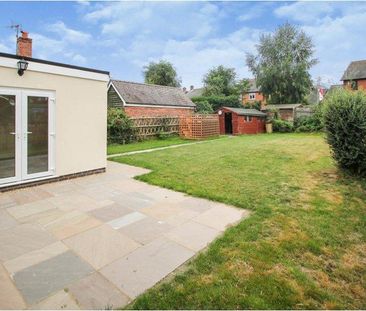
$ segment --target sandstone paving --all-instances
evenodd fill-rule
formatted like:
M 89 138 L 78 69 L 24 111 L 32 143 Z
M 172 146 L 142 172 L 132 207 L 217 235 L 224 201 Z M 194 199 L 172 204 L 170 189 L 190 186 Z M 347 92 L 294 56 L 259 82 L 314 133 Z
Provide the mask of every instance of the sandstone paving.
M 133 179 L 134 176 L 149 173 L 146 169 L 110 162 L 106 173 L 93 175 L 4 193 L 0 193 L 0 309 L 107 309 L 123 307 L 137 296 L 163 279 L 221 235 L 226 228 L 249 216 L 247 211 L 211 201 L 194 198 L 182 193 L 150 185 Z

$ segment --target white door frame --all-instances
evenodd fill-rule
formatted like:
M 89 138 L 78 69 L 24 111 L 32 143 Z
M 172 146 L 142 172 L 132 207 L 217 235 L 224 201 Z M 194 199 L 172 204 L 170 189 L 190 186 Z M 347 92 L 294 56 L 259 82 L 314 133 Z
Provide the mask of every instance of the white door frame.
M 0 94 L 9 95 L 16 95 L 16 148 L 15 152 L 16 164 L 15 166 L 16 170 L 14 177 L 8 178 L 0 179 L 0 185 L 11 183 L 17 183 L 32 179 L 40 179 L 49 176 L 55 175 L 55 127 L 56 129 L 55 120 L 55 92 L 50 91 L 7 88 L 0 87 Z M 27 153 L 28 147 L 27 145 L 28 141 L 28 96 L 48 97 L 48 171 L 32 174 L 28 174 L 27 169 L 27 163 L 28 157 Z
M 18 181 L 21 179 L 21 150 L 22 146 L 21 141 L 21 92 L 16 89 L 0 87 L 0 95 L 11 95 L 15 96 L 15 130 L 14 134 L 15 144 L 15 176 L 11 177 L 5 178 L 0 179 L 0 184 L 6 183 L 10 183 Z

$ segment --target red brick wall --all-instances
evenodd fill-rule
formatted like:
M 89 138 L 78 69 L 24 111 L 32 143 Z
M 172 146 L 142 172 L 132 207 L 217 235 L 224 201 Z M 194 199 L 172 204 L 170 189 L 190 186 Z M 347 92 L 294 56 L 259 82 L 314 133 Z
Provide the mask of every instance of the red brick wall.
M 245 116 L 238 116 L 237 127 L 237 133 L 240 134 L 254 134 L 261 133 L 265 132 L 265 118 L 255 117 L 253 115 L 251 121 L 247 122 L 245 119 Z
M 22 31 L 22 36 L 18 37 L 17 42 L 17 55 L 27 57 L 32 57 L 32 38 L 31 40 L 28 36 L 28 33 Z
M 245 116 L 240 116 L 234 113 L 232 113 L 232 123 L 233 135 L 250 134 L 264 133 L 265 131 L 265 118 L 256 117 L 252 116 L 252 120 L 250 122 L 246 122 L 245 120 Z M 225 112 L 229 112 L 231 111 L 223 108 L 221 109 L 222 113 L 219 117 L 220 129 L 220 134 L 225 134 Z
M 358 89 L 361 90 L 361 89 L 366 91 L 366 79 L 362 80 L 358 80 Z
M 366 92 L 366 79 L 362 79 L 364 80 L 355 80 L 357 81 L 358 89 L 359 90 L 365 90 Z M 351 81 L 343 81 L 343 83 L 344 87 L 348 89 L 352 89 L 351 86 Z
M 280 119 L 288 121 L 293 121 L 294 119 L 294 110 L 290 109 L 279 109 L 279 111 Z
M 128 107 L 124 107 L 125 113 L 126 111 L 127 116 L 132 117 L 154 116 L 185 116 L 193 114 L 194 110 L 195 109 L 179 108 L 168 108 L 148 107 L 134 106 L 130 106 Z
M 244 93 L 243 97 L 242 98 L 242 102 L 243 104 L 250 103 L 257 101 L 262 101 L 260 102 L 265 103 L 265 99 L 262 93 L 258 92 L 255 92 L 255 99 L 249 99 L 249 93 Z M 254 92 L 249 92 L 252 93 Z

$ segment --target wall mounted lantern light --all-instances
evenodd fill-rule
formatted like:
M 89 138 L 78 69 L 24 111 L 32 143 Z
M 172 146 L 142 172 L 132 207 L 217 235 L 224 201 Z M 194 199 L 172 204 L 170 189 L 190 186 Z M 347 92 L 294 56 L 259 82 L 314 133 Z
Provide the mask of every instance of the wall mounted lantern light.
M 19 61 L 18 61 L 17 65 L 18 69 L 18 75 L 21 76 L 25 73 L 23 72 L 26 71 L 28 66 L 28 62 L 23 59 Z

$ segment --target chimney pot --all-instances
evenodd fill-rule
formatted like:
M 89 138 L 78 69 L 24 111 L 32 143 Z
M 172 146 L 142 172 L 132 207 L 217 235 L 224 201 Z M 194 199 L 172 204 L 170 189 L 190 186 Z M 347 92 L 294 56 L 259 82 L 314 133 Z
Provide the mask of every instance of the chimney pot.
M 17 49 L 16 54 L 19 56 L 32 58 L 32 39 L 28 37 L 29 32 L 21 31 L 22 36 L 17 38 Z

